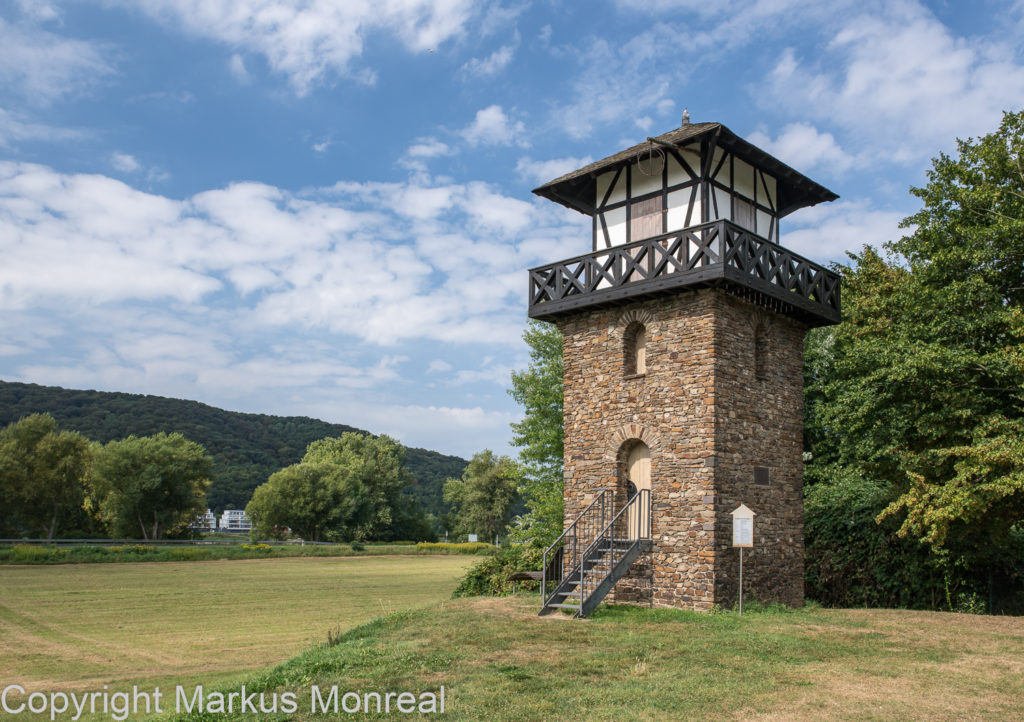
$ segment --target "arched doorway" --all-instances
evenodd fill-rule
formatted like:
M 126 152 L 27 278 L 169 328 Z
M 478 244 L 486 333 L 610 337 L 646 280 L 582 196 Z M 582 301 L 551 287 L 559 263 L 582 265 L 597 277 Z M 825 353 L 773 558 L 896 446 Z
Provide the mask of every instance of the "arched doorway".
M 651 456 L 649 446 L 637 440 L 629 449 L 625 464 L 626 476 L 626 489 L 627 501 L 642 490 L 651 491 Z M 649 526 L 649 520 L 643 519 L 642 515 L 646 515 L 646 508 L 635 504 L 628 512 L 628 528 L 629 538 L 634 539 L 639 538 L 643 527 Z

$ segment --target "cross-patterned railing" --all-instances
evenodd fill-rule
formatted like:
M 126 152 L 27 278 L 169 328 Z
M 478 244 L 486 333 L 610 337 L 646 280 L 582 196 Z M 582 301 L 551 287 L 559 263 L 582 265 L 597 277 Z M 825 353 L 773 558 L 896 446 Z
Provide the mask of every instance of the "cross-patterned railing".
M 840 277 L 821 266 L 728 221 L 720 220 L 624 245 L 616 246 L 529 270 L 529 315 L 534 318 L 547 318 L 585 307 L 612 304 L 637 297 L 651 296 L 691 286 L 719 285 L 814 325 L 838 323 L 840 319 Z

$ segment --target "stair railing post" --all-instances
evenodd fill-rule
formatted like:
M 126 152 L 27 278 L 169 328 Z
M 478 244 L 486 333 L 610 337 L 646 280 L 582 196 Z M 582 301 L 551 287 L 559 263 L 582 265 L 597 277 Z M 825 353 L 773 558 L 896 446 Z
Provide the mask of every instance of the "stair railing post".
M 542 604 L 546 603 L 547 599 L 546 592 L 546 581 L 547 559 L 547 553 L 546 550 L 542 558 L 542 579 L 541 592 Z

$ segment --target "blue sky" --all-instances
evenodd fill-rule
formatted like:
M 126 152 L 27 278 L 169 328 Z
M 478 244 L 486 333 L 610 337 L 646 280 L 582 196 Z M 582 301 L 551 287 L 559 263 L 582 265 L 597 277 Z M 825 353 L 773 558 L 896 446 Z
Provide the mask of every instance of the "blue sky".
M 718 121 L 838 193 L 841 200 L 797 213 L 783 221 L 781 243 L 821 262 L 843 258 L 844 251 L 899 237 L 898 221 L 918 207 L 906 189 L 924 181 L 931 156 L 956 149 L 954 139 L 987 133 L 1024 101 L 1024 2 L 901 2 L 789 0 L 627 0 L 568 3 L 387 0 L 72 0 L 0 2 L 0 379 L 182 397 L 240 411 L 308 415 L 393 435 L 405 443 L 468 456 L 486 446 L 505 453 L 518 409 L 506 392 L 510 370 L 525 366 L 526 268 L 589 251 L 588 219 L 529 193 L 534 186 L 677 125 L 685 107 L 695 121 Z

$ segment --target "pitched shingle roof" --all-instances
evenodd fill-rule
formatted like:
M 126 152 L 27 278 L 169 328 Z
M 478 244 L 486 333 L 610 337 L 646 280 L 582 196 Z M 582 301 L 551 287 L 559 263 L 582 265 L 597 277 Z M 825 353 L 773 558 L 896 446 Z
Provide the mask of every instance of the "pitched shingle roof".
M 682 146 L 705 137 L 713 137 L 718 145 L 775 176 L 778 183 L 778 216 L 782 217 L 800 208 L 837 199 L 839 196 L 731 132 L 727 127 L 719 123 L 694 123 L 685 125 L 653 138 L 657 143 Z M 634 161 L 639 154 L 649 150 L 650 143 L 645 141 L 548 182 L 534 189 L 534 193 L 589 215 L 594 213 L 596 177 L 603 172 Z

